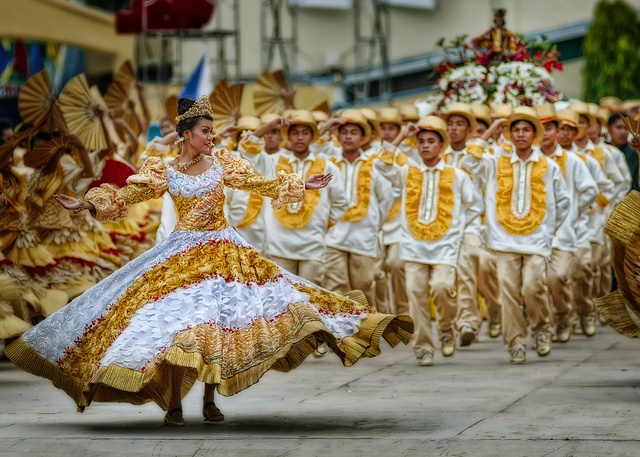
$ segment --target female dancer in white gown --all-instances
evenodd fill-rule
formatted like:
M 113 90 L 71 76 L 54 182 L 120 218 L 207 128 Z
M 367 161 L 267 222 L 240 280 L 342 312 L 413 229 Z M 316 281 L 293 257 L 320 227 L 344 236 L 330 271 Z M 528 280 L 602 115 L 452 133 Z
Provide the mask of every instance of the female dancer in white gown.
M 7 356 L 20 368 L 50 380 L 74 399 L 81 411 L 93 401 L 117 401 L 138 404 L 153 401 L 166 411 L 165 424 L 184 425 L 180 401 L 197 379 L 205 383 L 203 415 L 210 422 L 224 419 L 214 402 L 214 389 L 225 396 L 234 394 L 257 382 L 268 369 L 288 371 L 298 366 L 315 349 L 317 340 L 326 341 L 346 367 L 361 358 L 379 355 L 381 336 L 393 346 L 410 340 L 414 325 L 409 317 L 378 314 L 365 304 L 327 291 L 284 270 L 262 256 L 229 226 L 224 216 L 224 185 L 270 196 L 275 207 L 304 200 L 304 193 L 326 186 L 331 177 L 317 174 L 304 183 L 295 175 L 279 174 L 276 179 L 267 179 L 251 171 L 249 164 L 223 149 L 211 153 L 213 138 L 211 109 L 207 98 L 180 101 L 178 130 L 183 142 L 179 158 L 167 164 L 158 158 L 148 158 L 137 175 L 131 176 L 121 190 L 107 184 L 89 191 L 83 200 L 57 195 L 58 200 L 67 210 L 88 210 L 99 220 L 119 220 L 127 214 L 127 205 L 170 193 L 176 206 L 178 225 L 167 239 L 112 274 L 19 338 L 6 349 Z

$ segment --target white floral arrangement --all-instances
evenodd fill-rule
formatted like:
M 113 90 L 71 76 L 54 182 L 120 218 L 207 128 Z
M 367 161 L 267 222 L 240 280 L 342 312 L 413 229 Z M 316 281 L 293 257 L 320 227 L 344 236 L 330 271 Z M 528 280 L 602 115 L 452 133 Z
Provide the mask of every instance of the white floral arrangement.
M 502 63 L 489 69 L 490 74 L 495 82 L 495 88 L 492 95 L 491 104 L 508 104 L 514 107 L 523 105 L 532 106 L 539 104 L 556 102 L 562 98 L 561 94 L 554 89 L 555 81 L 545 68 L 526 62 L 513 61 Z
M 470 63 L 460 67 L 451 68 L 443 74 L 438 81 L 438 92 L 428 96 L 423 102 L 436 106 L 440 109 L 445 109 L 451 104 L 457 102 L 471 103 L 508 104 L 514 107 L 523 105 L 530 106 L 545 103 L 552 103 L 562 99 L 562 95 L 554 87 L 555 83 L 553 78 L 545 68 L 530 62 L 511 61 L 502 63 L 488 68 L 476 63 Z
M 489 73 L 488 69 L 481 65 L 473 63 L 451 69 L 442 75 L 438 82 L 440 92 L 427 97 L 426 102 L 435 104 L 440 107 L 447 107 L 451 104 L 456 102 L 473 103 L 483 103 L 488 99 L 489 93 L 485 85 L 493 83 L 493 75 Z

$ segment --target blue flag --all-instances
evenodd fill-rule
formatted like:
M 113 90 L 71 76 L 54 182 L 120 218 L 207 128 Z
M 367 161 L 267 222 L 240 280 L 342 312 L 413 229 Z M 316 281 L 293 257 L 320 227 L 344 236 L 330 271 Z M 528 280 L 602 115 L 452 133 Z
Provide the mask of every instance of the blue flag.
M 208 96 L 212 90 L 210 71 L 207 61 L 207 54 L 205 53 L 200 60 L 198 64 L 188 78 L 179 96 L 194 99 L 204 95 Z

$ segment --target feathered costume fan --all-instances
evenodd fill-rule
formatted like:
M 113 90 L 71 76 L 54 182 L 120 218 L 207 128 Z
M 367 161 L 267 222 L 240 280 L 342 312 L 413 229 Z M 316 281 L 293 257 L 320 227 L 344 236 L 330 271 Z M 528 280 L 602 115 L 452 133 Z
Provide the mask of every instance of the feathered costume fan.
M 34 148 L 26 152 L 23 159 L 25 165 L 35 169 L 45 166 L 53 160 L 57 161 L 62 154 L 69 153 L 73 150 L 69 136 L 64 134 L 56 134 L 51 140 L 39 142 Z
M 26 81 L 19 94 L 18 99 L 18 108 L 22 119 L 25 124 L 29 124 L 38 130 L 51 131 L 67 131 L 67 127 L 62 113 L 57 103 L 57 98 L 53 93 L 47 70 L 43 70 L 33 75 Z
M 167 116 L 171 122 L 175 124 L 178 113 L 177 104 L 179 98 L 175 95 L 171 95 L 166 99 L 165 104 L 165 109 Z
M 138 136 L 141 132 L 142 127 L 137 112 L 141 111 L 137 106 L 139 103 L 139 94 L 136 86 L 137 80 L 130 62 L 126 61 L 120 67 L 116 73 L 112 82 L 107 89 L 104 95 L 105 102 L 116 118 L 122 118 Z
M 256 82 L 253 92 L 254 107 L 259 116 L 268 113 L 281 113 L 285 110 L 290 109 L 320 110 L 329 113 L 329 108 L 327 98 L 319 89 L 314 86 L 302 87 L 295 91 L 289 88 L 282 70 L 278 70 L 274 72 L 270 72 L 266 70 L 260 76 Z
M 209 98 L 212 107 L 215 129 L 219 130 L 230 125 L 234 125 L 240 117 L 240 108 L 244 87 L 244 83 L 240 83 L 229 86 L 226 78 L 222 78 L 215 87 Z
M 98 110 L 98 106 L 93 102 L 88 84 L 84 74 L 80 74 L 70 80 L 61 92 L 58 100 L 58 104 L 62 112 L 70 133 L 78 136 L 83 143 L 87 150 L 92 151 L 105 149 L 107 145 Z

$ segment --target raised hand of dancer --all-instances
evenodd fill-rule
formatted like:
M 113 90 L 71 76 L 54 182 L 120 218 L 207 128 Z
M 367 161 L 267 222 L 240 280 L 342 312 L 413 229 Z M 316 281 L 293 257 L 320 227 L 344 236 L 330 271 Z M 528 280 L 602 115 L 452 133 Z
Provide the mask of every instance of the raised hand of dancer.
M 306 180 L 305 185 L 305 189 L 320 189 L 326 187 L 332 179 L 332 173 L 326 173 L 324 174 L 316 174 L 311 176 Z
M 406 139 L 416 135 L 421 130 L 416 123 L 408 123 L 402 127 L 400 132 L 393 141 L 392 143 L 394 146 L 398 146 Z
M 61 194 L 57 194 L 53 196 L 65 209 L 72 211 L 77 211 L 88 210 L 95 215 L 95 207 L 90 202 L 72 197 L 67 195 Z
M 505 125 L 509 122 L 509 118 L 496 118 L 492 123 L 490 127 L 485 131 L 481 138 L 486 141 L 488 141 L 495 134 Z
M 225 138 L 230 137 L 237 134 L 239 132 L 239 128 L 235 125 L 231 125 L 223 128 L 217 132 L 216 136 L 220 138 Z

